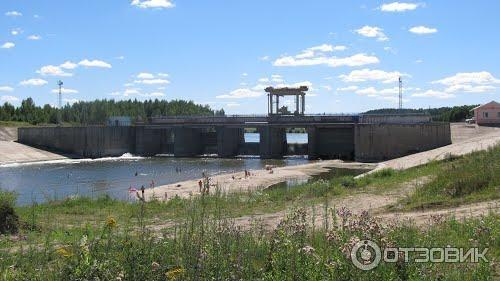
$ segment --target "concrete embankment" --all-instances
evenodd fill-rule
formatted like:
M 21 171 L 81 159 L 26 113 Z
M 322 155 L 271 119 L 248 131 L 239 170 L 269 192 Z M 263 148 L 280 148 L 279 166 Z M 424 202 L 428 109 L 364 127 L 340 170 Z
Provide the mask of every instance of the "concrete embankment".
M 372 172 L 385 168 L 400 169 L 406 169 L 425 164 L 432 161 L 441 160 L 451 155 L 454 156 L 458 156 L 468 154 L 476 151 L 485 150 L 493 146 L 500 144 L 500 128 L 490 127 L 484 127 L 472 125 L 468 125 L 461 123 L 451 124 L 452 144 L 431 150 L 410 155 L 403 157 L 381 162 Z
M 22 163 L 33 162 L 46 161 L 66 159 L 66 157 L 58 154 L 38 149 L 25 145 L 18 143 L 16 143 L 17 139 L 17 128 L 11 127 L 0 127 L 0 165 L 15 163 Z
M 0 127 L 0 141 L 17 141 L 18 137 L 18 133 L 17 132 L 18 128 L 14 127 Z

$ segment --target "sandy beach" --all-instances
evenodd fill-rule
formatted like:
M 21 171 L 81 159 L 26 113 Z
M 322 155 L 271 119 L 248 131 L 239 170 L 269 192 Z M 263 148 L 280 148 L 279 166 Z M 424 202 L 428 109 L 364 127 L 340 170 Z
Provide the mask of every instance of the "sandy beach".
M 278 183 L 289 180 L 298 180 L 307 179 L 314 175 L 326 172 L 332 168 L 369 169 L 375 168 L 376 164 L 371 164 L 351 162 L 345 162 L 338 160 L 329 160 L 325 161 L 318 161 L 302 165 L 273 168 L 272 172 L 264 169 L 260 170 L 250 170 L 250 176 L 245 177 L 245 171 L 218 175 L 211 177 L 211 183 L 218 186 L 224 192 L 241 192 L 261 190 Z M 158 199 L 159 200 L 165 200 L 165 193 L 167 193 L 167 200 L 177 196 L 184 198 L 200 194 L 198 182 L 201 178 L 198 179 L 171 184 L 148 189 L 145 192 L 146 200 Z M 214 192 L 215 188 L 213 186 L 209 192 Z

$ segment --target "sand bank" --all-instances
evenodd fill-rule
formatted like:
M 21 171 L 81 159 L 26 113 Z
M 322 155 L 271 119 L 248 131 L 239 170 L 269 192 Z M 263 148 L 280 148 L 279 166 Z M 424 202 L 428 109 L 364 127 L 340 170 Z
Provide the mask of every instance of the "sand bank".
M 356 163 L 349 163 L 338 160 L 330 160 L 326 161 L 317 161 L 302 165 L 273 168 L 272 172 L 264 169 L 260 170 L 250 170 L 250 176 L 246 177 L 244 171 L 235 173 L 223 174 L 211 177 L 211 183 L 218 186 L 224 192 L 242 192 L 260 190 L 264 189 L 274 184 L 289 180 L 296 180 L 307 179 L 314 175 L 326 172 L 332 168 L 370 169 L 373 169 L 376 165 L 372 164 Z M 154 198 L 161 200 L 165 200 L 165 192 L 168 199 L 178 196 L 184 198 L 200 194 L 198 182 L 202 178 L 194 180 L 186 181 L 157 187 L 146 190 L 145 196 L 148 201 Z M 213 186 L 209 192 L 215 192 Z

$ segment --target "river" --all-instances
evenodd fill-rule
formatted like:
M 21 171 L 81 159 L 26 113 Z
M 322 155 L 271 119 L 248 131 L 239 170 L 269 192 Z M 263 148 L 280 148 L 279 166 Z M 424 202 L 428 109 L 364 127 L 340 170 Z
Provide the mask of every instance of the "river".
M 244 157 L 233 159 L 222 159 L 210 157 L 196 158 L 152 157 L 145 158 L 126 154 L 121 157 L 105 158 L 92 160 L 90 159 L 60 160 L 34 164 L 11 164 L 0 166 L 0 189 L 15 191 L 18 195 L 18 204 L 25 205 L 34 202 L 45 202 L 51 200 L 57 200 L 76 195 L 80 196 L 95 197 L 105 194 L 121 200 L 129 200 L 129 187 L 140 188 L 143 184 L 147 189 L 153 180 L 156 186 L 199 178 L 205 172 L 211 175 L 263 168 L 269 164 L 280 166 L 305 164 L 309 161 L 303 156 L 288 157 L 282 160 L 262 160 L 257 157 Z M 307 134 L 287 134 L 288 143 L 302 143 L 307 142 Z M 245 134 L 245 142 L 258 142 L 259 134 Z

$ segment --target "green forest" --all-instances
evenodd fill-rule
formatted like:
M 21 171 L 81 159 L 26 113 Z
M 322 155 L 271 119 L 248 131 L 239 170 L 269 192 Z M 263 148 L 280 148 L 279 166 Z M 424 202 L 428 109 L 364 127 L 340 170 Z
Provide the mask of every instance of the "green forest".
M 462 106 L 446 107 L 423 109 L 389 109 L 391 108 L 371 110 L 364 113 L 367 114 L 381 114 L 414 113 L 426 113 L 431 115 L 434 121 L 449 122 L 459 122 L 463 121 L 468 118 L 472 117 L 472 113 L 470 110 L 479 105 L 464 105 Z
M 224 110 L 213 110 L 207 105 L 202 105 L 196 104 L 192 101 L 176 100 L 169 101 L 156 99 L 143 101 L 131 100 L 119 101 L 103 99 L 89 102 L 85 101 L 78 102 L 71 105 L 67 104 L 60 111 L 61 118 L 63 123 L 76 124 L 104 124 L 109 116 L 130 116 L 135 120 L 146 120 L 151 117 L 162 116 L 185 115 L 197 116 L 224 115 Z M 47 104 L 43 106 L 37 106 L 31 97 L 21 101 L 20 107 L 15 107 L 11 104 L 7 103 L 0 107 L 0 121 L 5 121 L 26 122 L 34 125 L 41 124 L 54 124 L 58 123 L 59 108 L 58 109 Z
M 133 100 L 128 100 L 118 101 L 105 99 L 92 101 L 82 101 L 72 104 L 67 104 L 60 110 L 50 105 L 39 106 L 35 104 L 32 98 L 27 98 L 21 102 L 20 106 L 16 107 L 11 104 L 7 103 L 0 107 L 0 121 L 4 121 L 25 122 L 33 125 L 44 124 L 57 124 L 59 112 L 63 123 L 72 124 L 104 124 L 109 117 L 114 116 L 130 116 L 135 120 L 146 120 L 151 117 L 162 116 L 186 115 L 193 116 L 221 116 L 225 115 L 224 109 L 215 110 L 206 105 L 195 104 L 193 101 L 177 100 L 173 100 L 169 101 L 156 99 L 143 101 Z M 461 106 L 423 109 L 378 109 L 365 112 L 367 114 L 423 113 L 427 113 L 431 115 L 434 121 L 455 122 L 463 121 L 472 116 L 470 110 L 478 105 L 465 105 Z

